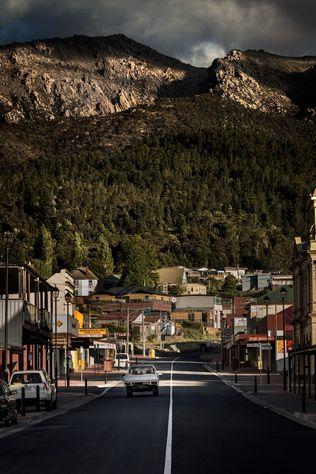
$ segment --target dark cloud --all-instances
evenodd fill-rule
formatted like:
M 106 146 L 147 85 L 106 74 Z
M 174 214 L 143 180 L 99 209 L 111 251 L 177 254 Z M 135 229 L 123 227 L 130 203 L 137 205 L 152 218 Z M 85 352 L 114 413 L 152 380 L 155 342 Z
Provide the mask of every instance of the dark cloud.
M 234 48 L 249 49 L 263 49 L 281 54 L 293 55 L 316 54 L 316 4 L 315 0 L 124 0 L 0 0 L 0 43 L 58 36 L 63 37 L 75 34 L 104 35 L 115 33 L 122 33 L 163 52 L 197 64 L 208 65 L 215 56 L 223 55 L 225 51 Z

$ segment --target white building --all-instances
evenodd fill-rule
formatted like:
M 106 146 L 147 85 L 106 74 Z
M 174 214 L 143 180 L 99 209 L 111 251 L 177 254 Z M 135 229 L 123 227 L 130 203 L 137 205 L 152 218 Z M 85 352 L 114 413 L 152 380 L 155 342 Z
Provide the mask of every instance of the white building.
M 67 341 L 69 345 L 70 354 L 71 356 L 71 339 L 78 336 L 78 322 L 74 315 L 74 311 L 75 307 L 74 302 L 75 282 L 70 272 L 63 268 L 61 271 L 54 274 L 47 280 L 49 284 L 58 288 L 59 292 L 58 297 L 53 305 L 53 344 L 58 346 L 57 358 L 53 365 L 57 362 L 58 371 L 59 375 L 65 373 L 65 360 L 67 352 Z M 67 306 L 65 296 L 68 292 L 71 296 L 71 299 Z M 57 302 L 57 309 L 55 305 Z
M 246 274 L 247 268 L 233 267 L 225 267 L 224 270 L 226 277 L 227 275 L 231 275 L 233 276 L 239 281 L 241 281 L 243 275 L 244 276 Z
M 71 272 L 71 276 L 73 277 L 75 286 L 75 296 L 88 296 L 94 292 L 98 282 L 98 277 L 90 270 L 86 267 L 81 267 L 76 269 Z
M 57 303 L 57 315 L 65 315 L 67 310 L 67 304 L 65 299 L 65 295 L 68 291 L 73 298 L 75 291 L 75 283 L 73 278 L 70 272 L 63 268 L 60 272 L 54 274 L 47 280 L 49 284 L 58 288 L 59 292 Z M 73 314 L 74 306 L 72 301 L 69 305 L 69 314 Z M 55 313 L 55 306 L 54 308 L 54 315 Z

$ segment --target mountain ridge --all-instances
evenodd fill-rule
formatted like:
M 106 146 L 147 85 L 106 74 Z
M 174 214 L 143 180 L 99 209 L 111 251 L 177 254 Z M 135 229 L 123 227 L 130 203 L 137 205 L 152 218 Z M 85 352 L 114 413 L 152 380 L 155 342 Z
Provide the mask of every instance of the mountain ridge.
M 75 36 L 64 39 L 37 40 L 26 43 L 13 44 L 0 47 L 0 81 L 2 85 L 0 95 L 0 115 L 3 122 L 16 122 L 23 120 L 42 118 L 49 120 L 64 116 L 69 117 L 91 116 L 119 112 L 133 106 L 145 103 L 151 103 L 159 97 L 169 97 L 195 94 L 206 90 L 207 72 L 206 68 L 198 68 L 161 54 L 154 50 L 122 35 L 113 35 L 108 37 Z
M 63 117 L 77 117 L 99 116 L 117 113 L 130 108 L 152 103 L 161 98 L 190 97 L 204 93 L 208 93 L 231 99 L 250 109 L 292 115 L 315 115 L 316 105 L 316 57 L 311 56 L 295 57 L 281 56 L 260 50 L 232 50 L 223 58 L 216 58 L 208 68 L 198 68 L 174 58 L 164 55 L 121 34 L 104 37 L 92 37 L 80 35 L 62 39 L 54 38 L 0 46 L 0 120 L 6 123 L 41 119 L 54 120 Z

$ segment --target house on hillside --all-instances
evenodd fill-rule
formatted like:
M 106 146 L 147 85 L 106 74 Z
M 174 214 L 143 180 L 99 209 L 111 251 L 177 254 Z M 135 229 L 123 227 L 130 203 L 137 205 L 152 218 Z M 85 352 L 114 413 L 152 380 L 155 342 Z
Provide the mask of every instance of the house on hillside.
M 98 278 L 89 268 L 85 267 L 79 267 L 71 272 L 71 276 L 73 277 L 75 285 L 75 296 L 84 297 L 89 295 L 94 292 L 98 282 Z
M 271 289 L 272 287 L 272 277 L 270 273 L 253 273 L 249 274 L 246 274 L 241 277 L 242 285 L 242 290 L 243 292 L 263 290 L 264 289 Z
M 222 310 L 221 299 L 215 296 L 199 295 L 193 295 L 183 296 L 185 295 L 176 297 L 175 307 L 172 312 L 171 317 L 173 321 L 180 324 L 184 322 L 189 322 L 201 324 L 209 332 L 215 332 L 220 329 L 221 314 Z
M 164 267 L 157 270 L 156 271 L 159 280 L 158 283 L 158 288 L 164 293 L 168 293 L 172 289 L 182 289 L 182 287 L 188 283 L 187 272 L 185 266 L 174 266 L 172 267 Z
M 234 276 L 238 282 L 241 282 L 242 277 L 246 274 L 247 268 L 235 267 L 224 267 L 225 276 L 230 275 Z
M 207 286 L 200 283 L 188 283 L 183 286 L 183 289 L 181 293 L 183 295 L 206 295 L 207 293 Z

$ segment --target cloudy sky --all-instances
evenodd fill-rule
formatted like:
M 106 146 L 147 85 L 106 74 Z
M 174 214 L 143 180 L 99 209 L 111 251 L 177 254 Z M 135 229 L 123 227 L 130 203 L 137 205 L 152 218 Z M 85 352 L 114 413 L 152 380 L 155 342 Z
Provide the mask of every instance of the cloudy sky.
M 209 65 L 213 58 L 223 55 L 227 50 L 234 48 L 249 49 L 263 49 L 280 54 L 293 55 L 316 54 L 316 0 L 311 0 L 0 0 L 0 43 L 4 44 L 14 41 L 21 41 L 58 36 L 63 37 L 75 34 L 85 34 L 94 36 L 123 33 L 164 53 L 198 65 Z

